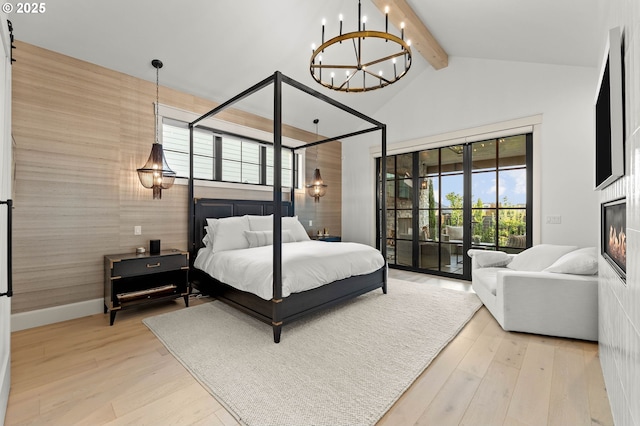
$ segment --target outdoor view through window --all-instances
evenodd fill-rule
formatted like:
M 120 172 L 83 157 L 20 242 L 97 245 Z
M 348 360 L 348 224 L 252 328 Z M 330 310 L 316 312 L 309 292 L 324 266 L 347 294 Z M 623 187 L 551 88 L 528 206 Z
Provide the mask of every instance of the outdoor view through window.
M 389 156 L 386 171 L 387 202 L 386 211 L 387 222 L 386 237 L 389 264 L 412 269 L 435 271 L 447 274 L 465 275 L 465 253 L 468 248 L 519 252 L 528 246 L 527 232 L 530 189 L 529 171 L 531 134 L 513 136 Z

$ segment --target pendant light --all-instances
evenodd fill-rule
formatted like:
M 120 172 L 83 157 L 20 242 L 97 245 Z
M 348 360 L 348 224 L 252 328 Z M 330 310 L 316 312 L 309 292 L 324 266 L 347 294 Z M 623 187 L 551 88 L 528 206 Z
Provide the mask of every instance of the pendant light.
M 156 92 L 155 115 L 155 142 L 153 143 L 151 153 L 147 162 L 142 168 L 137 169 L 139 179 L 142 185 L 146 188 L 153 189 L 153 199 L 161 199 L 161 190 L 170 188 L 175 181 L 176 173 L 169 168 L 163 153 L 163 149 L 162 145 L 159 141 L 159 131 L 158 126 L 159 112 L 159 70 L 164 65 L 160 60 L 154 59 L 151 63 L 156 69 Z
M 324 184 L 318 166 L 318 149 L 316 145 L 316 167 L 314 173 L 313 179 L 311 184 L 306 184 L 307 191 L 309 196 L 314 197 L 314 202 L 319 202 L 320 197 L 324 196 L 326 193 L 326 189 L 328 185 Z M 316 126 L 316 139 L 318 139 L 318 127 L 319 119 L 315 118 L 313 122 Z

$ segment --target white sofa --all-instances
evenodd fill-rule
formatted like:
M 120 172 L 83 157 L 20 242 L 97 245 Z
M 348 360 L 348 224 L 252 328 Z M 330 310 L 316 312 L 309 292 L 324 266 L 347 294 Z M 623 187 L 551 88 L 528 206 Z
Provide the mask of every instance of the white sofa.
M 478 250 L 469 250 L 469 254 L 472 259 L 472 287 L 487 308 L 504 330 L 596 341 L 598 340 L 598 320 L 597 253 L 594 247 L 579 249 L 574 246 L 543 245 L 544 244 L 526 250 L 515 256 L 501 252 Z

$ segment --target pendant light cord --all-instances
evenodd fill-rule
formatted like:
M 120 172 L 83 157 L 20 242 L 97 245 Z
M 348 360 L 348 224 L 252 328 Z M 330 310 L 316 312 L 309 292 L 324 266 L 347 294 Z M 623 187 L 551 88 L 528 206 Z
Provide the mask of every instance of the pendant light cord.
M 159 117 L 159 67 L 156 67 L 156 94 L 155 115 L 155 137 L 156 143 L 159 143 L 158 119 Z
M 318 141 L 319 137 L 318 133 L 319 119 L 317 118 L 312 122 L 314 122 L 316 129 L 316 142 Z M 315 161 L 316 165 L 316 169 L 318 169 L 318 145 L 316 145 L 316 156 Z

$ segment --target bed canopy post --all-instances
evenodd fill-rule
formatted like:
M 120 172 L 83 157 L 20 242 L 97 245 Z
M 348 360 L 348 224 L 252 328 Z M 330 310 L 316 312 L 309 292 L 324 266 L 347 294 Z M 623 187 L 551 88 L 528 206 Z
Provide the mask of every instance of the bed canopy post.
M 380 180 L 382 188 L 381 197 L 381 205 L 379 222 L 380 224 L 380 245 L 383 257 L 386 264 L 387 254 L 386 232 L 387 228 L 386 217 L 386 195 L 387 189 L 386 180 L 387 152 L 386 154 L 387 146 L 387 133 L 386 124 L 381 124 L 381 148 L 382 152 L 380 172 Z M 383 278 L 383 293 L 387 294 L 387 283 L 388 275 L 385 270 Z
M 282 178 L 281 158 L 282 142 L 282 74 L 277 70 L 274 74 L 274 99 L 273 122 L 274 148 L 274 172 L 273 193 L 274 209 L 273 218 L 273 285 L 272 324 L 275 342 L 279 343 L 282 324 L 280 308 L 282 300 L 282 237 L 281 233 L 282 229 L 282 194 L 281 190 Z
M 188 252 L 194 254 L 190 256 L 190 266 L 192 266 L 195 259 L 195 210 L 193 168 L 193 157 L 194 127 L 193 123 L 189 123 L 189 168 L 188 191 L 188 225 L 189 229 L 188 236 Z

